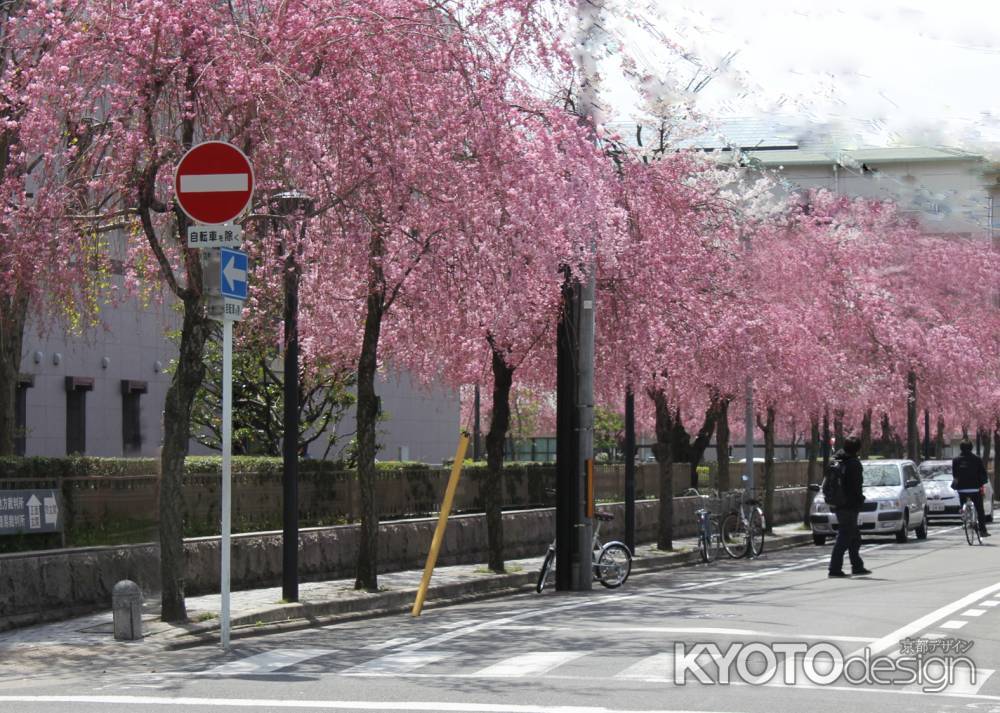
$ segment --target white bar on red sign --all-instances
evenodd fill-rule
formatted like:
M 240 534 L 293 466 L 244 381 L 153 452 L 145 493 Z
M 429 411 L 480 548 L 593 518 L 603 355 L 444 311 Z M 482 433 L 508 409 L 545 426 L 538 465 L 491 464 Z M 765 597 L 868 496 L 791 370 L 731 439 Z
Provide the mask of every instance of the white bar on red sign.
M 242 192 L 248 190 L 249 178 L 248 174 L 239 173 L 235 174 L 196 174 L 180 176 L 180 191 L 184 193 L 233 192 Z

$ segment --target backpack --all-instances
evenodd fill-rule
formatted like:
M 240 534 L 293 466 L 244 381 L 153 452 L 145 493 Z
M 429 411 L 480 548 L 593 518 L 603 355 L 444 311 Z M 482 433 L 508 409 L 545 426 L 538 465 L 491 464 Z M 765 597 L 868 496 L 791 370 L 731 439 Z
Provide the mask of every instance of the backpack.
M 839 459 L 831 462 L 828 467 L 822 487 L 822 492 L 827 504 L 833 507 L 839 507 L 844 505 L 847 501 L 844 485 L 844 481 L 846 470 L 844 461 Z

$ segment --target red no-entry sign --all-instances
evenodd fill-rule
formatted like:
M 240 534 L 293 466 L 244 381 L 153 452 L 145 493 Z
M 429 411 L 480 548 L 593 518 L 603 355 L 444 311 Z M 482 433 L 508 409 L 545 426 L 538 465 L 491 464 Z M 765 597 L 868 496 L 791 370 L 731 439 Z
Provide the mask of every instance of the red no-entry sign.
M 175 171 L 174 184 L 176 198 L 183 211 L 195 222 L 212 225 L 231 222 L 246 210 L 251 200 L 254 178 L 252 167 L 249 160 L 240 150 L 228 143 L 219 141 L 208 141 L 192 147 L 181 159 Z

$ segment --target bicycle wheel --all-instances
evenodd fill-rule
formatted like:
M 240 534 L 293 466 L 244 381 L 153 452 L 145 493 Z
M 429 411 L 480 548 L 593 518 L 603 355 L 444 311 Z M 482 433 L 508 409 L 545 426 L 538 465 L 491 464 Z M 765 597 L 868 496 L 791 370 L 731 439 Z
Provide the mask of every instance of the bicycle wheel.
M 707 529 L 700 532 L 699 539 L 699 551 L 701 558 L 704 563 L 711 563 L 717 558 L 721 543 L 718 519 L 713 516 L 709 518 L 709 523 Z
M 722 524 L 721 533 L 722 545 L 728 555 L 732 558 L 736 559 L 744 557 L 747 551 L 747 531 L 745 523 L 737 512 L 733 512 L 726 516 Z
M 962 507 L 961 514 L 964 533 L 968 544 L 973 546 L 974 532 L 976 530 L 975 515 L 973 508 L 970 506 L 970 502 L 966 501 Z
M 632 557 L 627 547 L 620 543 L 613 542 L 608 544 L 602 549 L 597 563 L 598 579 L 602 585 L 608 588 L 616 588 L 624 584 L 630 573 Z
M 550 546 L 544 559 L 538 578 L 536 586 L 536 592 L 541 593 L 543 590 L 547 580 L 550 570 L 554 568 L 555 560 L 555 549 Z
M 759 557 L 764 549 L 765 526 L 763 513 L 760 508 L 755 507 L 751 512 L 748 525 L 749 531 L 749 538 L 750 555 L 753 557 Z

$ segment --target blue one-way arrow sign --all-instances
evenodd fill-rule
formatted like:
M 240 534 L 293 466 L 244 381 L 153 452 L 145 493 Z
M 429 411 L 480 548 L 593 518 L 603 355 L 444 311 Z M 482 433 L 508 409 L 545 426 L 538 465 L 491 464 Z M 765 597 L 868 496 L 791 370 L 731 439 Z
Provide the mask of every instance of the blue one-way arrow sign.
M 246 300 L 248 293 L 247 275 L 248 271 L 248 258 L 246 253 L 234 249 L 220 248 L 220 266 L 221 270 L 220 291 L 222 296 L 233 299 Z

